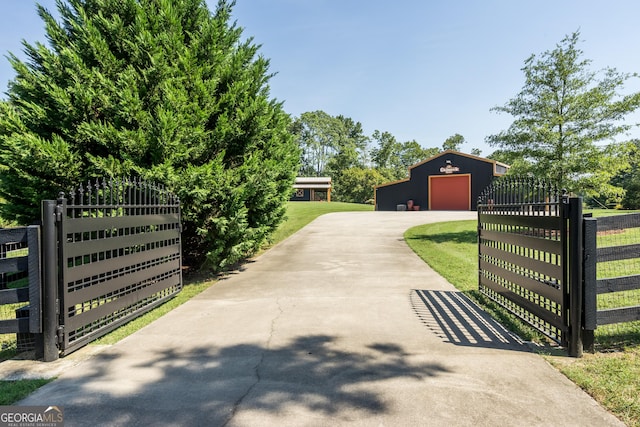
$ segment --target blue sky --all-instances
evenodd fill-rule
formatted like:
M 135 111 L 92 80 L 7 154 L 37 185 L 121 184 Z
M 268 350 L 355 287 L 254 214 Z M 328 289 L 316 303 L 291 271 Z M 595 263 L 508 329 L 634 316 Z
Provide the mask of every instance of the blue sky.
M 416 140 L 425 147 L 440 146 L 447 137 L 459 133 L 468 141 L 461 151 L 479 148 L 486 156 L 495 149 L 484 144 L 484 138 L 508 127 L 513 117 L 489 111 L 495 105 L 502 105 L 519 92 L 525 82 L 521 69 L 529 56 L 551 50 L 568 34 L 579 29 L 583 41 L 580 46 L 593 71 L 609 66 L 626 73 L 640 73 L 640 29 L 638 22 L 640 3 L 636 0 L 542 0 L 530 1 L 494 0 L 237 0 L 233 15 L 246 37 L 252 36 L 261 47 L 260 53 L 271 60 L 271 71 L 277 73 L 270 82 L 272 97 L 284 102 L 284 109 L 295 117 L 306 111 L 322 110 L 332 115 L 342 114 L 362 123 L 367 136 L 377 129 L 390 132 L 400 141 Z M 0 29 L 0 52 L 4 55 L 10 51 L 22 57 L 21 40 L 45 42 L 43 25 L 35 11 L 35 0 L 1 0 Z M 0 62 L 0 86 L 3 92 L 14 73 L 4 56 Z M 628 82 L 623 93 L 640 91 L 640 78 Z M 41 4 L 54 12 L 55 0 L 40 0 Z M 629 122 L 640 122 L 639 113 L 629 118 Z M 218 1 L 206 0 L 212 9 Z M 629 136 L 640 137 L 637 129 Z

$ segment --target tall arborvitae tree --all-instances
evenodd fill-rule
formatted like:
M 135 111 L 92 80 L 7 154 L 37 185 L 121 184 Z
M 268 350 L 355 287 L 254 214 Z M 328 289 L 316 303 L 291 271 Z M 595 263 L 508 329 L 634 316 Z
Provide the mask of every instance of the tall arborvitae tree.
M 48 45 L 23 43 L 28 62 L 9 56 L 17 75 L 9 85 L 8 100 L 0 104 L 0 195 L 4 200 L 0 212 L 4 218 L 25 224 L 38 218 L 40 202 L 91 178 L 136 175 L 164 184 L 181 198 L 183 210 L 183 248 L 199 262 L 215 268 L 227 266 L 254 252 L 281 221 L 298 165 L 299 151 L 289 131 L 289 116 L 284 113 L 281 104 L 269 98 L 269 64 L 252 40 L 242 40 L 242 29 L 231 22 L 232 1 L 220 0 L 212 14 L 203 0 L 58 0 L 59 22 L 44 8 L 37 8 L 46 26 Z

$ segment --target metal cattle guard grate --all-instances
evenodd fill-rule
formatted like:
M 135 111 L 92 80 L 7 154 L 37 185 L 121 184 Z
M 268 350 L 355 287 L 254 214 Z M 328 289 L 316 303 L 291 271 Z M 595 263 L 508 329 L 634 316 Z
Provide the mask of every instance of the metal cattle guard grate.
M 181 265 L 180 204 L 177 198 L 162 188 L 140 180 L 121 180 L 108 182 L 104 181 L 85 185 L 72 192 L 69 198 L 62 197 L 57 201 L 56 216 L 59 268 L 58 293 L 60 302 L 59 325 L 57 333 L 59 349 L 63 355 L 68 353 L 165 301 L 182 289 Z

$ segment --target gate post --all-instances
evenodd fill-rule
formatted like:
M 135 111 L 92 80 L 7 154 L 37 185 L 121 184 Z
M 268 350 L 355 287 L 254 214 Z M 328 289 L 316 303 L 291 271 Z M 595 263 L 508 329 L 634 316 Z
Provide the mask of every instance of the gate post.
M 582 357 L 583 353 L 582 330 L 582 311 L 583 305 L 582 301 L 583 297 L 582 293 L 583 279 L 583 229 L 582 198 L 578 197 L 571 197 L 569 201 L 569 255 L 568 259 L 569 263 L 569 308 L 569 355 L 573 357 Z
M 56 361 L 59 357 L 59 352 L 57 344 L 58 314 L 58 294 L 57 251 L 56 214 L 56 201 L 48 200 L 42 201 L 42 230 L 43 290 L 43 359 L 45 362 Z
M 43 302 L 42 287 L 41 239 L 41 225 L 31 225 L 27 227 L 28 253 L 29 308 L 29 330 L 34 338 L 35 356 L 37 358 L 43 357 L 42 300 Z

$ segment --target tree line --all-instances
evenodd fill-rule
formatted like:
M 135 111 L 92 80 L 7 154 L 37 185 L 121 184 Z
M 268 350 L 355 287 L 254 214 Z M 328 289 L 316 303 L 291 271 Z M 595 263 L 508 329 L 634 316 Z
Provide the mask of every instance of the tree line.
M 591 61 L 584 58 L 584 52 L 579 48 L 580 31 L 565 36 L 554 49 L 526 58 L 523 69 L 525 82 L 521 91 L 504 105 L 494 107 L 493 112 L 510 114 L 514 119 L 508 129 L 486 137 L 485 142 L 497 149 L 486 157 L 511 165 L 509 175 L 543 178 L 553 182 L 560 188 L 581 196 L 592 206 L 640 209 L 640 139 L 624 139 L 637 124 L 625 119 L 640 107 L 640 92 L 623 95 L 624 84 L 630 79 L 638 79 L 638 74 L 622 73 L 611 67 L 596 71 L 590 70 Z M 330 175 L 335 179 L 336 199 L 361 203 L 371 198 L 373 185 L 406 177 L 409 166 L 447 149 L 457 150 L 465 141 L 459 133 L 449 137 L 441 147 L 424 148 L 415 141 L 398 142 L 391 133 L 376 131 L 369 137 L 363 136 L 361 124 L 343 116 L 332 117 L 321 111 L 303 113 L 292 128 L 302 152 L 300 173 L 310 175 Z M 470 154 L 480 155 L 479 150 L 475 149 Z
M 384 130 L 365 136 L 360 122 L 314 110 L 293 119 L 269 93 L 270 61 L 259 53 L 259 47 L 232 18 L 233 0 L 219 0 L 213 11 L 201 0 L 62 0 L 57 3 L 60 21 L 40 5 L 36 7 L 47 33 L 47 43 L 23 43 L 26 60 L 7 54 L 16 74 L 0 104 L 0 217 L 21 225 L 39 220 L 40 202 L 95 178 L 135 176 L 164 185 L 181 199 L 185 264 L 217 270 L 227 268 L 256 252 L 283 220 L 296 175 L 331 175 L 336 199 L 366 204 L 373 196 L 373 185 L 404 178 L 409 166 L 447 149 L 459 150 L 465 138 L 455 133 L 439 147 L 424 148 L 416 141 L 400 141 Z M 620 138 L 635 125 L 623 119 L 640 106 L 640 93 L 620 95 L 625 80 L 638 77 L 610 69 L 593 73 L 578 46 L 579 32 L 563 39 L 554 49 L 524 61 L 525 84 L 521 92 L 495 111 L 515 117 L 511 127 L 486 139 L 497 151 L 487 156 L 511 165 L 510 173 L 551 179 L 571 191 L 588 196 L 605 204 L 615 202 L 624 207 L 640 207 L 639 141 L 620 142 Z
M 374 186 L 385 182 L 394 181 L 407 177 L 409 167 L 433 156 L 445 150 L 453 150 L 458 151 L 465 142 L 463 135 L 456 134 L 446 139 L 440 147 L 424 148 L 415 140 L 400 142 L 390 132 L 375 130 L 371 136 L 364 135 L 362 124 L 342 115 L 332 116 L 325 111 L 304 112 L 292 122 L 291 131 L 297 141 L 301 154 L 299 176 L 331 176 L 333 185 L 332 198 L 337 201 L 360 203 L 370 203 L 373 198 Z M 474 149 L 471 154 L 479 155 L 481 151 Z

